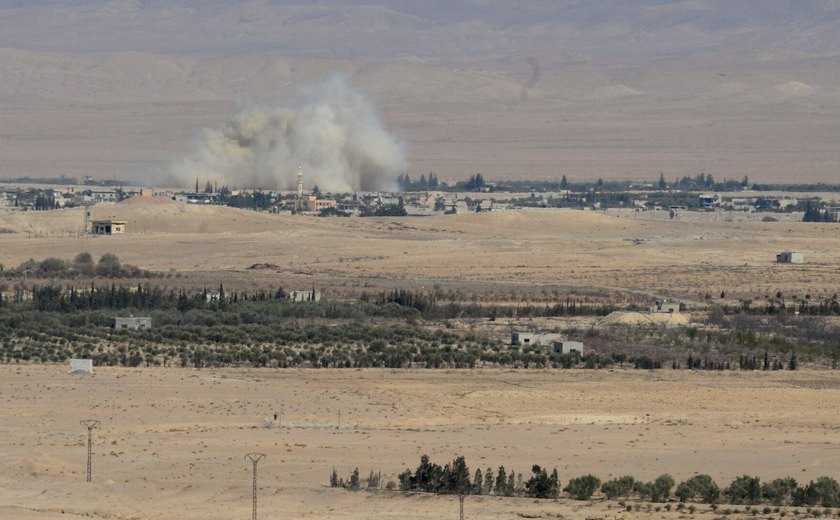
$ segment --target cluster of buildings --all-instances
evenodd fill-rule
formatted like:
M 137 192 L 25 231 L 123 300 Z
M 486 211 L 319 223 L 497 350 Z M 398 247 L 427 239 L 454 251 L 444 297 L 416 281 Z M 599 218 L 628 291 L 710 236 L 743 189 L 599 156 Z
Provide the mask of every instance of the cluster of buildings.
M 93 205 L 99 203 L 113 203 L 134 196 L 170 195 L 167 192 L 150 188 L 134 188 L 124 189 L 119 187 L 63 185 L 46 189 L 20 185 L 12 185 L 10 186 L 0 187 L 0 208 L 7 210 L 17 210 L 21 211 L 32 210 L 55 209 Z
M 717 193 L 707 193 L 698 195 L 696 206 L 678 205 L 663 206 L 660 202 L 649 201 L 645 195 L 632 201 L 638 211 L 659 211 L 663 210 L 680 211 L 686 211 L 693 208 L 707 211 L 720 209 L 732 211 L 752 212 L 757 211 L 783 211 L 794 207 L 799 203 L 798 199 L 791 197 L 767 197 L 763 196 L 745 197 L 725 197 Z
M 342 215 L 353 216 L 373 216 L 385 208 L 399 208 L 407 216 L 428 216 L 444 213 L 449 214 L 494 211 L 508 208 L 508 205 L 495 202 L 491 198 L 476 199 L 443 192 L 358 192 L 346 194 L 302 194 L 298 196 L 277 191 L 260 192 L 269 202 L 263 209 L 273 213 L 319 215 L 331 212 Z M 229 198 L 216 193 L 179 193 L 171 195 L 172 199 L 182 203 L 206 205 L 231 205 Z M 230 193 L 228 197 L 238 197 L 252 195 L 254 191 L 238 190 Z

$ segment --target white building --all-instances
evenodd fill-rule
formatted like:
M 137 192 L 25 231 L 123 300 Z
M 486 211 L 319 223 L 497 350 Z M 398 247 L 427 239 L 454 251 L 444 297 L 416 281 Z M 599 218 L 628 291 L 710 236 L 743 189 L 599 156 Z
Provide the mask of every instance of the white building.
M 541 346 L 548 347 L 553 346 L 554 342 L 563 340 L 562 334 L 550 333 L 533 333 L 513 332 L 511 335 L 511 346 Z
M 719 207 L 721 204 L 721 196 L 718 194 L 703 194 L 699 196 L 699 203 L 701 208 L 708 209 Z
M 70 359 L 69 364 L 69 374 L 93 374 L 93 361 L 90 359 Z
M 288 300 L 295 302 L 316 302 L 320 301 L 321 297 L 320 292 L 315 291 L 314 288 L 310 290 L 294 291 L 290 291 L 288 294 Z
M 804 264 L 804 256 L 802 253 L 790 251 L 785 251 L 777 254 L 777 263 Z
M 117 317 L 113 318 L 113 328 L 119 330 L 141 330 L 150 329 L 152 326 L 152 321 L 151 317 L 132 317 Z
M 560 340 L 562 341 L 553 341 L 553 352 L 559 354 L 568 354 L 572 352 L 577 352 L 581 357 L 584 353 L 584 346 L 582 342 L 576 341 Z

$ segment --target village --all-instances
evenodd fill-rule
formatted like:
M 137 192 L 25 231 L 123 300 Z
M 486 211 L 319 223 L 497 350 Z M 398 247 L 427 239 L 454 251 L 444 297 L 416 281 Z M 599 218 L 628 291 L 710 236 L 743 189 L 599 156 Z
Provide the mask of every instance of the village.
M 435 181 L 433 190 L 427 184 L 398 182 L 393 191 L 360 191 L 349 193 L 323 193 L 317 185 L 305 190 L 303 176 L 300 172 L 297 189 L 293 191 L 231 188 L 208 182 L 202 187 L 198 178 L 192 190 L 172 188 L 142 187 L 90 178 L 72 179 L 63 177 L 56 182 L 38 181 L 0 183 L 0 211 L 48 210 L 117 202 L 134 197 L 166 197 L 183 204 L 226 206 L 284 214 L 295 214 L 326 217 L 419 216 L 497 211 L 527 208 L 551 208 L 562 207 L 593 211 L 626 210 L 637 212 L 662 212 L 673 218 L 682 212 L 719 212 L 762 215 L 772 219 L 774 215 L 802 216 L 810 204 L 823 211 L 827 221 L 837 221 L 840 210 L 833 197 L 817 192 L 768 192 L 747 190 L 731 192 L 711 193 L 689 188 L 656 189 L 652 184 L 617 186 L 599 189 L 586 185 L 553 190 L 553 183 L 534 183 L 533 189 L 526 191 L 513 191 L 510 187 L 482 181 L 476 185 L 466 182 Z

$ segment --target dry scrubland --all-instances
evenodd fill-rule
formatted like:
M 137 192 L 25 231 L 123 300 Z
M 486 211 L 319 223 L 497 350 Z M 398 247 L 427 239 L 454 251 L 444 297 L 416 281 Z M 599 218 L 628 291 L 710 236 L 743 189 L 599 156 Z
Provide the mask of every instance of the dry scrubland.
M 30 258 L 57 256 L 69 260 L 82 251 L 117 254 L 121 260 L 149 270 L 182 272 L 186 278 L 151 283 L 175 283 L 196 287 L 224 282 L 227 286 L 249 289 L 282 286 L 287 289 L 313 285 L 331 295 L 379 287 L 459 290 L 462 297 L 491 293 L 496 300 L 564 298 L 570 292 L 607 294 L 617 302 L 634 294 L 641 300 L 663 296 L 701 302 L 707 292 L 715 296 L 725 289 L 729 300 L 760 297 L 781 290 L 787 295 L 831 296 L 840 285 L 838 225 L 794 222 L 751 222 L 646 220 L 638 214 L 619 216 L 568 210 L 528 210 L 420 218 L 377 218 L 353 219 L 283 216 L 229 208 L 180 205 L 167 199 L 132 199 L 115 205 L 96 205 L 92 218 L 113 217 L 129 220 L 129 233 L 125 236 L 73 238 L 57 236 L 64 231 L 79 231 L 83 219 L 81 209 L 1 214 L 0 227 L 15 231 L 4 235 L 0 262 L 13 267 Z M 804 252 L 807 264 L 799 266 L 774 264 L 777 252 L 788 249 Z M 248 269 L 255 264 L 268 264 L 268 268 Z
M 256 450 L 268 454 L 260 469 L 261 518 L 457 518 L 456 497 L 355 493 L 326 487 L 332 467 L 347 475 L 358 465 L 364 476 L 372 468 L 390 480 L 425 453 L 441 464 L 463 453 L 471 469 L 504 466 L 526 474 L 533 463 L 558 467 L 563 486 L 570 478 L 591 472 L 603 478 L 628 474 L 649 480 L 667 471 L 679 481 L 702 471 L 724 484 L 746 472 L 767 479 L 790 475 L 802 482 L 823 475 L 838 477 L 840 382 L 832 372 L 762 373 L 707 373 L 624 371 L 525 371 L 245 370 L 99 369 L 90 377 L 68 375 L 64 366 L 1 366 L 0 397 L 4 411 L 0 439 L 0 517 L 31 520 L 86 517 L 118 519 L 167 519 L 246 518 L 250 512 L 250 466 L 243 454 Z M 466 505 L 467 518 L 650 518 L 650 513 L 623 513 L 616 503 L 470 497 Z M 101 419 L 103 427 L 95 432 L 94 483 L 85 484 L 85 429 L 77 422 L 85 417 Z M 264 428 L 261 423 L 275 411 L 282 413 L 283 428 Z M 696 518 L 713 518 L 707 506 L 700 506 Z M 655 518 L 687 518 L 676 512 L 655 514 Z M 342 413 L 342 429 L 335 430 L 338 411 Z

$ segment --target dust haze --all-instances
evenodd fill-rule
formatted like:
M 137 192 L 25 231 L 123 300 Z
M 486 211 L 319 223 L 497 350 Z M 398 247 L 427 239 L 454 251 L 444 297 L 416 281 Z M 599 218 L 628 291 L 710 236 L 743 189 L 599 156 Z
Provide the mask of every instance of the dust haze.
M 386 129 L 370 102 L 350 87 L 342 76 L 336 75 L 321 83 L 301 88 L 296 101 L 289 104 L 250 104 L 219 127 L 202 129 L 196 139 L 192 153 L 173 165 L 172 173 L 177 183 L 187 188 L 198 179 L 202 184 L 208 181 L 232 187 L 289 190 L 296 188 L 299 167 L 304 175 L 306 190 L 316 185 L 322 190 L 332 192 L 381 190 L 393 188 L 396 177 L 408 168 L 404 148 Z

